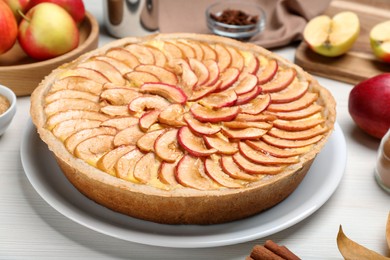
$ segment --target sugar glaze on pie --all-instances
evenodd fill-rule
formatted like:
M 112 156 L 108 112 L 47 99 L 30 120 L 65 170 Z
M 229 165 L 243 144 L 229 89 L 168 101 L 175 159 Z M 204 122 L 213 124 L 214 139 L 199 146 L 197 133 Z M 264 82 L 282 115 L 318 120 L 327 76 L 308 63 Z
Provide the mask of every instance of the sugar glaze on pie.
M 299 67 L 258 46 L 215 36 L 191 34 L 160 34 L 142 38 L 127 38 L 113 42 L 53 71 L 32 94 L 31 114 L 41 138 L 54 153 L 63 172 L 74 186 L 91 199 L 111 209 L 134 217 L 161 223 L 182 224 L 209 224 L 230 221 L 250 216 L 275 205 L 285 198 L 298 186 L 332 131 L 335 119 L 335 103 L 330 93 Z

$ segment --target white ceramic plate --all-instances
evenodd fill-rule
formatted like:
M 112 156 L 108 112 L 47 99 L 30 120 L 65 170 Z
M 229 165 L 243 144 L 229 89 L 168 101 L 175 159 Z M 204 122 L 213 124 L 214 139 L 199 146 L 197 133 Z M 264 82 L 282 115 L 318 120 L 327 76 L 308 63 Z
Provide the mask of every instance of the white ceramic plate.
M 124 240 L 143 244 L 167 247 L 184 248 L 198 248 L 222 246 L 245 242 L 264 237 L 285 229 L 305 219 L 317 210 L 326 202 L 336 189 L 343 175 L 346 163 L 346 145 L 344 136 L 340 127 L 336 124 L 335 129 L 327 144 L 317 157 L 307 175 L 297 189 L 284 201 L 272 208 L 255 216 L 242 220 L 224 224 L 204 226 L 192 225 L 166 225 L 153 223 L 136 219 L 117 213 L 95 203 L 84 196 L 75 189 L 61 172 L 48 148 L 39 138 L 31 121 L 27 125 L 21 145 L 21 158 L 23 167 L 28 178 L 32 185 L 44 200 L 63 215 L 82 225 L 101 233 Z

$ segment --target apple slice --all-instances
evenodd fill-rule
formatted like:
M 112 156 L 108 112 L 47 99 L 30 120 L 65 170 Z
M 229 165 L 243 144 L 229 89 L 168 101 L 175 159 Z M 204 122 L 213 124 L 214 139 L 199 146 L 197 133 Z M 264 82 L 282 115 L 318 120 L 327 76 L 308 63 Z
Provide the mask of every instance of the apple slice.
M 213 125 L 209 123 L 202 123 L 195 119 L 188 113 L 187 112 L 184 116 L 184 119 L 190 129 L 194 132 L 198 134 L 205 135 L 211 135 L 216 133 L 220 131 L 221 129 L 219 126 Z
M 141 130 L 146 132 L 151 126 L 157 122 L 158 122 L 159 114 L 160 114 L 160 110 L 155 109 L 146 112 L 140 117 L 139 122 L 139 126 Z
M 284 168 L 284 166 L 275 166 L 263 165 L 251 162 L 244 157 L 239 153 L 235 153 L 232 157 L 235 163 L 242 169 L 246 172 L 250 174 L 263 174 L 272 175 L 280 173 Z
M 229 107 L 234 105 L 237 99 L 237 95 L 235 91 L 232 89 L 228 89 L 226 90 L 221 92 L 209 94 L 209 95 L 201 99 L 199 102 L 202 105 L 209 108 L 216 108 Z
M 147 82 L 149 83 L 152 82 L 160 82 L 160 79 L 154 75 L 150 73 L 146 72 L 137 71 L 133 71 L 124 75 L 125 78 L 129 81 L 131 86 L 138 87 Z
M 66 148 L 70 153 L 74 154 L 74 150 L 77 145 L 83 141 L 92 137 L 94 137 L 100 135 L 110 135 L 114 136 L 117 132 L 115 128 L 109 127 L 96 127 L 94 128 L 89 128 L 78 131 L 69 136 L 66 140 L 65 138 L 64 144 Z
M 259 95 L 254 99 L 247 103 L 239 106 L 241 110 L 241 113 L 255 115 L 259 114 L 267 108 L 270 103 L 271 99 L 271 98 L 269 94 L 265 94 L 263 95 Z
M 311 145 L 306 146 L 297 148 L 279 148 L 275 146 L 267 144 L 267 143 L 261 140 L 246 140 L 245 143 L 254 149 L 259 151 L 265 154 L 268 154 L 272 156 L 277 157 L 283 158 L 296 156 L 307 152 L 311 149 Z
M 104 126 L 116 128 L 118 130 L 122 130 L 130 126 L 138 124 L 139 120 L 139 118 L 131 116 L 126 116 L 128 117 L 117 117 L 109 119 L 106 120 L 101 123 L 101 126 Z
M 138 125 L 132 125 L 120 131 L 116 134 L 114 139 L 113 142 L 116 147 L 122 145 L 136 145 L 138 140 L 145 134 L 139 127 Z
M 389 30 L 390 26 L 390 20 L 388 21 L 382 22 L 377 24 L 371 29 L 369 39 L 370 37 L 370 42 L 371 48 L 375 56 L 380 60 L 390 63 L 390 34 Z
M 256 75 L 260 65 L 260 63 L 257 57 L 256 58 L 252 52 L 244 52 L 243 56 L 244 58 L 244 68 L 243 72 L 249 73 L 255 75 Z
M 204 166 L 206 174 L 216 182 L 220 184 L 222 186 L 229 188 L 240 188 L 243 186 L 242 185 L 239 181 L 232 178 L 223 171 L 219 163 L 219 159 L 221 159 L 217 156 L 212 159 L 211 158 L 207 158 L 204 162 Z
M 279 70 L 273 78 L 272 80 L 261 86 L 263 91 L 263 92 L 268 93 L 276 92 L 280 91 L 284 89 L 292 83 L 295 78 L 296 74 L 295 70 L 291 68 L 286 68 L 288 69 Z
M 216 92 L 219 88 L 222 82 L 219 79 L 214 85 L 210 86 L 198 86 L 193 89 L 191 94 L 189 98 L 188 97 L 188 101 L 196 101 L 208 95 L 208 94 Z
M 103 90 L 103 91 L 100 96 L 100 99 L 106 101 L 110 104 L 119 106 L 120 105 L 126 105 L 130 103 L 133 100 L 141 95 L 140 93 L 134 90 L 127 88 L 110 88 Z
M 257 72 L 256 77 L 257 75 L 258 80 L 258 84 L 263 84 L 270 81 L 275 75 L 278 70 L 278 64 L 276 60 L 272 59 L 270 60 L 266 59 L 265 58 L 266 63 L 263 67 L 263 63 L 264 59 L 261 59 L 260 66 L 261 66 Z
M 306 130 L 311 128 L 317 125 L 322 124 L 325 120 L 320 113 L 318 113 L 306 118 L 305 118 L 294 120 L 286 120 L 278 119 L 274 121 L 273 122 L 274 126 L 281 129 L 289 131 L 297 131 Z
M 307 91 L 309 87 L 309 83 L 307 82 L 296 82 L 291 84 L 286 88 L 279 92 L 274 93 L 270 93 L 271 99 L 271 103 L 286 103 L 291 102 L 297 100 L 303 96 Z
M 174 162 L 183 155 L 183 151 L 180 149 L 179 144 L 177 139 L 178 131 L 177 129 L 170 129 L 160 135 L 159 136 L 156 140 L 154 144 L 154 149 L 157 155 L 163 160 L 167 162 Z
M 97 95 L 99 95 L 102 89 L 103 84 L 95 81 L 86 77 L 80 76 L 69 76 L 56 81 L 55 81 L 51 87 L 51 92 L 54 92 L 67 89 L 70 90 L 75 90 L 82 91 L 90 93 Z
M 162 162 L 160 168 L 158 172 L 158 177 L 161 182 L 167 185 L 174 186 L 178 185 L 179 184 L 176 179 L 175 175 L 176 167 L 179 161 L 178 159 L 176 162 L 170 163 L 166 162 Z
M 166 41 L 165 40 L 163 47 L 164 52 L 168 57 L 169 60 L 179 59 L 183 58 L 183 54 L 181 49 L 176 45 L 170 42 Z
M 106 105 L 100 109 L 101 112 L 107 115 L 112 116 L 127 117 L 131 116 L 129 109 L 128 111 L 128 106 L 124 105 L 120 106 L 112 105 Z
M 142 64 L 155 64 L 155 59 L 153 54 L 148 47 L 138 44 L 129 44 L 124 47 L 124 48 L 132 54 L 137 57 L 138 61 Z
M 235 104 L 238 105 L 242 105 L 248 103 L 256 97 L 261 93 L 262 89 L 260 86 L 256 86 L 249 92 L 244 94 L 238 95 L 237 99 Z
M 272 128 L 272 123 L 265 122 L 261 121 L 230 121 L 228 122 L 223 122 L 223 126 L 232 129 L 243 129 L 251 127 L 265 129 L 263 130 L 268 130 Z
M 220 160 L 220 163 L 223 171 L 231 177 L 235 179 L 236 179 L 253 182 L 254 181 L 259 180 L 264 176 L 260 175 L 255 175 L 249 174 L 244 171 L 236 164 L 231 156 L 222 156 Z
M 222 154 L 231 155 L 237 152 L 238 150 L 236 143 L 230 142 L 227 140 L 225 140 L 218 135 L 208 136 L 204 135 L 206 136 L 203 136 L 204 140 L 208 147 L 216 149 L 218 154 Z
M 209 178 L 205 172 L 204 165 L 203 161 L 201 159 L 193 157 L 189 155 L 185 155 L 178 163 L 176 170 L 176 180 L 183 186 L 192 188 L 200 190 L 213 190 L 219 187 Z
M 81 68 L 85 68 L 95 70 L 101 73 L 111 82 L 121 85 L 125 85 L 126 81 L 122 76 L 122 74 L 118 71 L 119 70 L 109 63 L 105 61 L 99 60 L 89 60 L 91 61 L 84 62 L 79 64 L 78 67 Z
M 173 85 L 171 85 L 163 83 L 144 83 L 140 88 L 140 92 L 158 95 L 163 97 L 173 103 L 183 104 L 187 101 L 187 97 L 185 93 L 179 88 Z
M 208 72 L 208 80 L 205 82 L 201 84 L 197 84 L 200 85 L 211 86 L 213 85 L 218 81 L 219 77 L 219 69 L 218 65 L 216 61 L 211 59 L 209 60 L 204 60 L 203 63 L 206 68 L 207 68 Z
M 114 148 L 113 141 L 114 137 L 111 135 L 100 135 L 98 136 L 92 137 L 83 141 L 76 146 L 74 150 L 74 155 L 79 158 L 83 160 L 89 164 L 96 167 L 97 161 L 106 153 L 110 151 Z
M 178 143 L 179 143 L 182 148 L 183 148 L 189 153 L 194 156 L 199 157 L 208 156 L 217 152 L 217 150 L 213 148 L 209 149 L 206 146 L 202 137 L 196 135 L 191 131 L 189 127 L 185 126 L 184 126 L 179 129 L 179 130 L 177 134 Z
M 270 104 L 267 108 L 268 111 L 277 112 L 287 112 L 300 110 L 305 108 L 309 106 L 314 102 L 316 101 L 318 97 L 317 93 L 306 92 L 302 97 L 297 100 L 293 101 L 289 103 L 275 104 Z
M 251 127 L 243 129 L 232 129 L 222 128 L 222 133 L 226 136 L 231 139 L 237 139 L 241 140 L 246 139 L 257 139 L 267 133 L 267 130 L 259 128 Z
M 166 108 L 170 105 L 170 102 L 164 98 L 160 96 L 156 95 L 146 95 L 134 99 L 134 100 L 129 103 L 129 110 L 133 112 L 140 112 L 153 109 L 162 110 Z
M 207 66 L 200 61 L 196 59 L 192 58 L 189 59 L 189 64 L 191 68 L 194 72 L 198 79 L 196 86 L 203 85 L 209 80 L 209 76 L 210 74 Z
M 44 108 L 44 109 L 46 116 L 50 116 L 54 114 L 60 112 L 68 111 L 70 106 L 73 110 L 81 110 L 98 112 L 100 110 L 100 106 L 98 103 L 83 99 L 71 98 L 62 98 L 64 99 L 59 99 L 52 102 L 53 103 L 47 104 Z
M 252 148 L 244 142 L 239 142 L 239 150 L 242 156 L 243 156 L 247 159 L 255 163 L 269 165 L 275 165 L 292 164 L 297 163 L 299 162 L 299 158 L 298 156 L 290 157 L 278 158 L 280 157 L 274 157 L 270 155 L 267 155 L 260 151 L 256 150 Z
M 266 122 L 271 121 L 271 122 L 277 119 L 277 118 L 275 115 L 271 114 L 259 114 L 255 115 L 239 113 L 235 119 L 235 121 L 239 121 L 258 122 Z
M 305 130 L 299 131 L 287 131 L 276 128 L 272 128 L 268 133 L 269 135 L 280 138 L 290 140 L 302 140 L 311 138 L 324 133 L 329 129 L 327 127 L 323 127 L 319 125 L 317 125 L 313 127 Z
M 164 185 L 158 180 L 158 173 L 161 163 L 157 158 L 154 153 L 151 152 L 146 154 L 137 161 L 134 168 L 134 177 L 141 183 L 152 183 L 153 186 L 157 186 L 159 187 Z
M 163 67 L 165 66 L 167 62 L 167 58 L 163 52 L 159 49 L 156 47 L 151 45 L 145 44 L 145 45 L 150 51 L 153 54 L 155 63 L 154 64 L 158 66 Z
M 201 43 L 197 41 L 185 40 L 185 41 L 183 40 L 184 43 L 188 45 L 194 50 L 195 56 L 194 58 L 199 61 L 202 61 L 204 57 L 204 51 L 200 44 Z
M 240 74 L 240 72 L 237 68 L 231 67 L 229 67 L 221 73 L 220 78 L 219 78 L 222 82 L 221 86 L 219 88 L 220 91 L 224 90 L 228 88 L 234 84 L 238 79 Z
M 53 114 L 53 115 L 47 118 L 45 127 L 50 130 L 51 130 L 59 123 L 67 120 L 76 119 L 80 119 L 97 120 L 102 122 L 108 119 L 108 117 L 100 113 L 92 111 L 82 110 L 67 110 L 69 111 L 65 111 Z
M 278 138 L 268 135 L 264 135 L 263 137 L 262 135 L 262 140 L 268 144 L 278 147 L 283 148 L 298 148 L 307 146 L 316 143 L 322 139 L 324 135 L 319 135 L 315 137 L 309 139 L 301 140 L 289 140 Z
M 106 62 L 110 64 L 118 70 L 122 75 L 132 71 L 133 69 L 133 68 L 129 66 L 124 62 L 123 61 L 112 57 L 106 56 L 94 56 L 93 59 Z
M 185 111 L 182 105 L 178 104 L 172 104 L 160 112 L 158 119 L 159 122 L 170 126 L 176 127 L 180 127 L 186 125 L 183 116 L 185 112 Z
M 109 49 L 106 53 L 106 56 L 111 57 L 117 59 L 121 61 L 133 69 L 140 64 L 139 59 L 138 61 L 137 57 L 127 50 L 123 48 L 119 47 L 115 48 L 113 48 Z
M 182 41 L 176 41 L 172 44 L 174 44 L 180 49 L 182 53 L 184 58 L 195 58 L 196 56 L 195 50 L 189 45 L 186 42 Z
M 209 60 L 217 60 L 217 54 L 215 50 L 208 44 L 200 42 L 199 44 L 203 51 L 204 55 L 203 54 L 203 59 L 204 61 Z
M 156 65 L 146 64 L 141 64 L 135 68 L 135 71 L 146 72 L 151 74 L 155 76 L 159 79 L 159 82 L 162 82 L 171 85 L 176 85 L 178 82 L 177 76 L 172 72 L 168 70 L 163 67 L 160 67 Z
M 188 62 L 183 59 L 177 59 L 173 61 L 174 66 L 179 67 L 175 70 L 178 70 L 179 75 L 181 75 L 181 79 L 180 84 L 187 95 L 186 89 L 187 91 L 191 90 L 197 84 L 198 80 L 198 78 L 194 71 L 193 71 L 188 63 Z
M 323 109 L 323 107 L 314 103 L 314 104 L 300 110 L 288 112 L 266 112 L 268 113 L 275 116 L 280 119 L 289 120 L 294 120 L 309 117 L 312 115 L 322 111 Z
M 71 119 L 58 123 L 52 130 L 53 135 L 63 141 L 75 132 L 82 130 L 82 129 L 99 127 L 100 123 L 102 122 L 98 120 L 78 119 Z
M 110 81 L 109 80 L 102 72 L 93 69 L 82 67 L 77 67 L 72 69 L 64 71 L 59 77 L 60 80 L 70 77 L 78 77 L 87 78 L 100 84 L 103 84 Z M 78 85 L 74 87 L 78 89 Z
M 206 122 L 217 123 L 223 121 L 230 121 L 234 119 L 236 117 L 240 110 L 240 108 L 235 106 L 231 107 L 226 107 L 220 108 L 216 110 L 207 108 L 196 103 L 191 106 L 190 110 L 195 119 L 196 119 L 202 122 Z
M 318 16 L 310 20 L 305 27 L 303 34 L 304 39 L 312 50 L 317 53 L 325 56 L 332 57 L 340 56 L 350 50 L 359 35 L 360 29 L 359 17 L 354 13 L 349 11 L 345 11 L 337 14 L 332 18 L 325 15 Z
M 231 56 L 229 52 L 223 45 L 219 44 L 215 44 L 213 47 L 217 55 L 217 61 L 220 72 L 224 72 L 231 64 L 232 60 Z
M 98 161 L 97 160 L 96 166 L 103 171 L 108 173 L 111 175 L 116 176 L 115 169 L 115 165 L 119 159 L 120 158 L 125 154 L 129 152 L 134 149 L 134 146 L 119 146 L 103 155 Z
M 240 72 L 243 70 L 244 66 L 244 58 L 242 54 L 235 48 L 230 46 L 226 46 L 225 48 L 227 49 L 231 57 L 231 62 L 230 66 L 233 67 L 237 68 Z
M 245 94 L 252 91 L 257 85 L 257 81 L 258 81 L 256 76 L 252 74 L 241 73 L 240 77 L 237 83 L 232 87 L 235 92 L 239 95 Z
M 137 182 L 139 181 L 134 178 L 134 169 L 136 164 L 144 155 L 143 153 L 136 148 L 123 155 L 121 158 L 120 157 L 114 167 L 117 177 L 123 179 L 128 180 L 135 183 L 139 183 Z
M 99 103 L 99 97 L 98 95 L 83 91 L 75 90 L 63 89 L 65 90 L 54 91 L 56 92 L 50 92 L 45 98 L 45 100 L 46 104 L 50 103 L 54 101 L 72 96 L 74 96 L 78 98 L 79 99 L 83 99 L 97 103 L 98 101 Z

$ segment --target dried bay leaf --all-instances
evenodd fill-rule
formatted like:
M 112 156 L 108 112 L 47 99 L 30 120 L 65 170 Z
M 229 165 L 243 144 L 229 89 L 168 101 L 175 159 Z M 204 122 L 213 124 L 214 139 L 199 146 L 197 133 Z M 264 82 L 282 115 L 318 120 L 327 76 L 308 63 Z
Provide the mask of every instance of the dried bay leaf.
M 372 259 L 379 260 L 390 260 L 390 258 L 385 257 L 371 250 L 364 247 L 350 239 L 345 235 L 342 229 L 341 225 L 340 224 L 339 232 L 337 238 L 337 244 L 340 252 L 346 260 L 368 260 Z M 388 220 L 387 229 L 387 236 L 388 234 L 389 222 Z

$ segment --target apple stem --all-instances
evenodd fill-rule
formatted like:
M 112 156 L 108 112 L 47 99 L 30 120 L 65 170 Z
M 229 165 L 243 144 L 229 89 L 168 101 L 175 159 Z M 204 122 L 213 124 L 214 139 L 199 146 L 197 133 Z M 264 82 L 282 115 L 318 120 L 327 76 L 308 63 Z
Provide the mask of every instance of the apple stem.
M 26 20 L 26 21 L 30 23 L 30 19 L 20 10 L 22 9 L 19 9 L 17 10 L 21 17 Z

